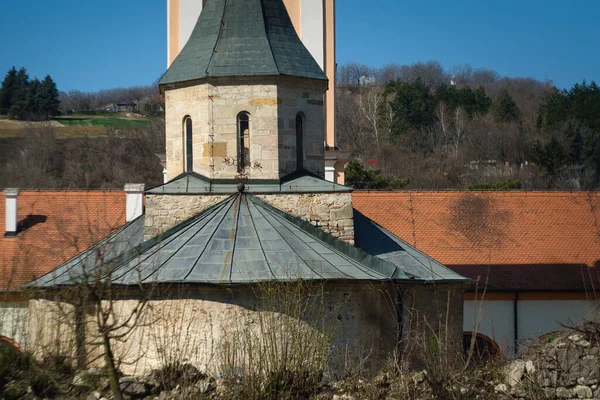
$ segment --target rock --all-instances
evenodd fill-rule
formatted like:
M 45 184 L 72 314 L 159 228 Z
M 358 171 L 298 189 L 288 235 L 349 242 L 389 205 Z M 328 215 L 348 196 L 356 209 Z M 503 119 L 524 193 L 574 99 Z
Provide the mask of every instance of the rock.
M 86 397 L 86 400 L 99 400 L 103 397 L 102 396 L 99 392 L 95 391 L 91 393 Z
M 196 383 L 194 386 L 197 392 L 201 394 L 205 395 L 211 392 L 215 389 L 215 383 L 214 379 L 205 379 Z
M 515 360 L 507 366 L 506 371 L 506 375 L 508 383 L 512 388 L 520 384 L 525 371 L 526 362 L 522 360 Z
M 508 388 L 506 384 L 502 383 L 500 384 L 499 384 L 494 387 L 494 391 L 497 393 L 506 393 L 508 390 Z
M 333 394 L 333 400 L 356 400 L 355 397 L 348 394 L 344 394 L 340 395 L 335 394 L 334 396 Z
M 584 337 L 580 334 L 576 334 L 568 336 L 568 339 L 573 342 L 578 342 L 582 340 L 583 338 Z
M 136 398 L 143 397 L 149 394 L 151 390 L 150 385 L 137 378 L 133 377 L 123 377 L 119 379 L 119 385 L 121 390 L 125 395 L 130 396 Z
M 556 396 L 557 398 L 561 398 L 570 399 L 575 395 L 573 390 L 572 389 L 568 389 L 564 387 L 560 387 L 556 389 Z
M 533 361 L 530 360 L 526 362 L 525 367 L 527 374 L 533 374 L 536 370 L 535 366 L 534 365 Z
M 579 385 L 574 388 L 574 392 L 575 392 L 578 398 L 582 399 L 591 398 L 593 394 L 592 390 L 590 387 Z
M 585 340 L 580 340 L 582 341 L 576 342 L 576 344 L 577 346 L 585 348 L 589 348 L 591 347 L 591 343 L 590 342 Z

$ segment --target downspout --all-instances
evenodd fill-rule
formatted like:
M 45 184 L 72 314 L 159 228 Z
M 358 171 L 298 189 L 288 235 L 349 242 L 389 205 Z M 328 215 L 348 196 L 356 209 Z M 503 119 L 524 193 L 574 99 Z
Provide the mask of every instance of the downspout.
M 519 349 L 518 350 L 519 344 L 519 327 L 518 320 L 519 322 L 518 313 L 518 309 L 519 293 L 515 293 L 515 296 L 513 302 L 513 317 L 514 339 L 514 354 L 516 355 Z

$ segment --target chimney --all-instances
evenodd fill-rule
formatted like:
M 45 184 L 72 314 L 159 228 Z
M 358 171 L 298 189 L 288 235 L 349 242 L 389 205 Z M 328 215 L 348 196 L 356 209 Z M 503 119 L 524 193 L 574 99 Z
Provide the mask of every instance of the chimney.
M 17 225 L 18 221 L 17 212 L 17 198 L 19 193 L 19 189 L 15 188 L 8 188 L 4 190 L 4 194 L 6 199 L 6 220 L 5 218 L 6 226 L 6 230 L 4 236 L 8 238 L 13 238 L 17 236 Z
M 126 222 L 130 222 L 140 217 L 143 213 L 143 197 L 145 185 L 143 184 L 125 184 L 124 190 L 126 194 Z

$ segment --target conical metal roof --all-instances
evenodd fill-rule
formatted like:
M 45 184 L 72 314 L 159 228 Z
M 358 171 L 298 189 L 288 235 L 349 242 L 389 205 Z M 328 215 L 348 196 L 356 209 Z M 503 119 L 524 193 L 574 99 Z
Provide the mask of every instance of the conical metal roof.
M 182 283 L 216 284 L 220 285 L 243 284 L 268 281 L 321 280 L 334 281 L 383 281 L 390 280 L 415 282 L 415 277 L 386 261 L 375 257 L 329 235 L 308 223 L 272 207 L 254 196 L 238 193 L 153 239 L 102 265 L 103 271 L 110 270 L 110 279 L 113 284 L 122 285 Z M 35 282 L 30 286 L 53 287 L 82 283 L 81 265 L 62 266 Z M 93 272 L 86 275 L 98 278 Z
M 324 80 L 328 80 L 323 71 L 301 41 L 296 32 L 282 0 L 208 0 L 202 11 L 190 38 L 178 56 L 158 83 L 162 85 L 196 80 L 210 77 L 263 76 L 283 75 Z

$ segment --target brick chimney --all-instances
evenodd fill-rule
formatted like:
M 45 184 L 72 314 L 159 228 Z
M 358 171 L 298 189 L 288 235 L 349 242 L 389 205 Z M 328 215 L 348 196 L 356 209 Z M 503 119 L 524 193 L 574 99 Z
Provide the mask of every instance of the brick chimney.
M 19 189 L 15 188 L 7 188 L 4 191 L 6 202 L 5 212 L 6 210 L 6 216 L 5 220 L 6 226 L 4 237 L 13 238 L 17 236 L 17 227 L 18 222 L 17 211 L 17 198 L 19 193 Z
M 143 197 L 145 186 L 144 184 L 125 184 L 124 190 L 126 194 L 126 222 L 130 222 L 140 217 L 143 213 Z

